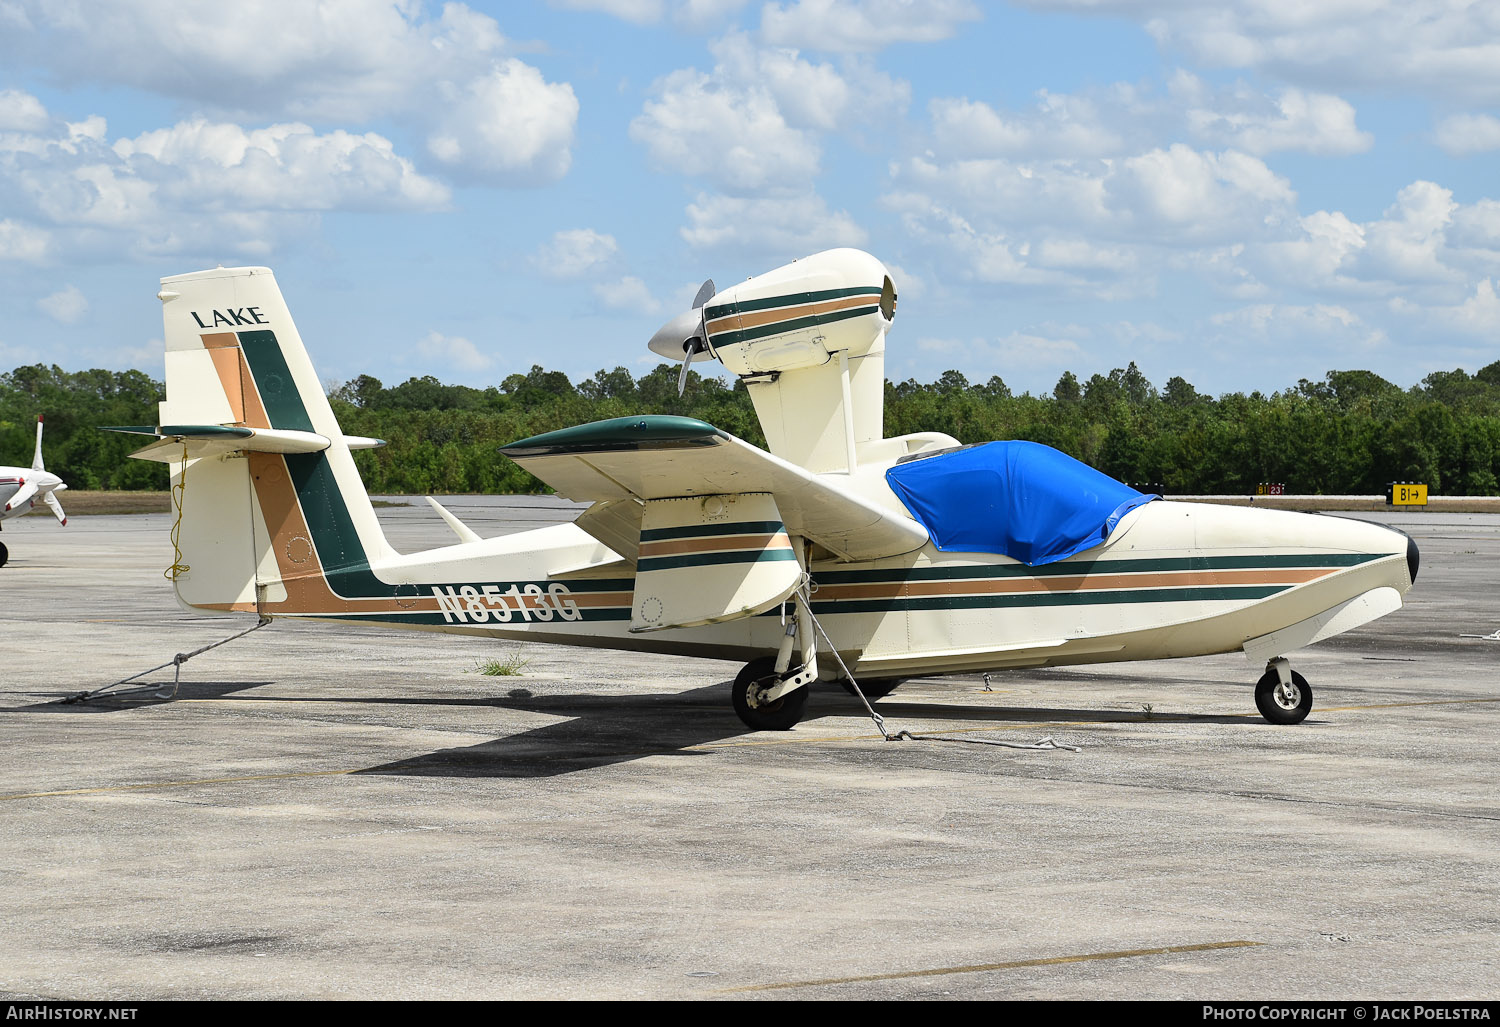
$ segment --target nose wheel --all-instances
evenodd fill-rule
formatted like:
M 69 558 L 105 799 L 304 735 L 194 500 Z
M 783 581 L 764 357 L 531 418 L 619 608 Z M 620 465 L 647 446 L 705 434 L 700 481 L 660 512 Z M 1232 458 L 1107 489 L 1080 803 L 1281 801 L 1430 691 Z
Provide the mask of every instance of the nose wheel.
M 1302 675 L 1285 666 L 1285 681 L 1281 671 L 1275 664 L 1283 661 L 1274 661 L 1257 683 L 1255 690 L 1255 702 L 1263 718 L 1273 724 L 1290 725 L 1302 722 L 1311 710 L 1313 701 L 1312 690 Z
M 808 687 L 801 686 L 768 701 L 764 696 L 782 680 L 775 670 L 776 657 L 768 656 L 751 661 L 739 672 L 732 686 L 731 698 L 736 713 L 745 725 L 754 730 L 789 730 L 801 720 L 808 700 Z
M 0 567 L 3 567 L 6 563 L 8 559 L 8 548 L 2 543 L 0 543 Z

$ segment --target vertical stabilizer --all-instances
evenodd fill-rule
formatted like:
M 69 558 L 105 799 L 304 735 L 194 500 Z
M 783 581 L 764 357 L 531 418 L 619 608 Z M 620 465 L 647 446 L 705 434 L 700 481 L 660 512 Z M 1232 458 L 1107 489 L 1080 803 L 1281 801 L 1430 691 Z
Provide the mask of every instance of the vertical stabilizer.
M 183 440 L 184 450 L 157 449 L 153 458 L 171 460 L 174 486 L 185 478 L 179 562 L 189 568 L 175 578 L 180 598 L 189 605 L 222 609 L 310 612 L 339 580 L 368 580 L 371 564 L 390 552 L 345 440 L 270 269 L 250 267 L 204 271 L 162 279 L 166 353 L 166 400 L 160 404 L 158 434 Z M 248 443 L 239 450 L 234 441 L 256 434 L 246 428 L 296 434 L 298 446 L 275 452 Z

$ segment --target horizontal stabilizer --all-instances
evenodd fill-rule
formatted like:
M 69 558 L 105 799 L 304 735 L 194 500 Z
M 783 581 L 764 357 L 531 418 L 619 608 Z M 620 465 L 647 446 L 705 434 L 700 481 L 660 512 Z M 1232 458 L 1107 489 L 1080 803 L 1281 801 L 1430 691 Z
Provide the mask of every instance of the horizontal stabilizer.
M 844 488 L 830 476 L 815 475 L 697 419 L 662 414 L 606 420 L 544 434 L 505 446 L 501 451 L 568 499 L 601 503 L 756 493 L 772 494 L 787 532 L 813 541 L 843 559 L 866 560 L 902 554 L 920 548 L 928 539 L 926 530 L 904 513 L 882 507 Z
M 178 444 L 185 442 L 206 443 L 218 450 L 290 454 L 319 452 L 328 449 L 331 444 L 329 437 L 309 431 L 209 424 L 199 425 L 120 426 L 102 427 L 106 431 L 151 436 L 163 442 Z M 349 449 L 376 448 L 385 444 L 384 440 L 353 436 L 343 436 Z M 157 447 L 149 446 L 130 455 L 142 459 L 169 460 L 173 457 L 156 455 Z

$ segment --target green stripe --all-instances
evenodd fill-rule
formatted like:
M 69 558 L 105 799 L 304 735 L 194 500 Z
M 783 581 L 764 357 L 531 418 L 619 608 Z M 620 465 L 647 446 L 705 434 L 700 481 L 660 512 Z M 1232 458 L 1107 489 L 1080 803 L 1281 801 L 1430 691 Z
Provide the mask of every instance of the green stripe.
M 1292 586 L 1231 586 L 1227 587 L 1201 587 L 1005 595 L 925 597 L 841 601 L 835 600 L 813 601 L 813 612 L 829 614 L 908 611 L 1081 606 L 1231 600 L 1259 600 L 1285 591 Z
M 238 332 L 239 342 L 272 427 L 306 431 L 314 430 L 279 343 L 272 331 Z
M 849 571 L 830 571 L 815 573 L 815 581 L 821 585 L 885 583 L 899 583 L 908 581 L 1063 577 L 1095 574 L 1173 571 L 1197 571 L 1247 569 L 1275 569 L 1305 567 L 1350 567 L 1396 554 L 1321 554 L 1303 555 L 1266 554 L 1258 556 L 1204 556 L 1142 559 L 1095 560 L 1084 562 L 1062 562 L 1035 567 L 1018 564 L 1001 564 L 958 566 L 944 565 L 936 566 Z
M 785 530 L 781 521 L 753 521 L 642 530 L 640 537 L 641 543 L 669 540 L 757 533 L 777 534 Z
M 642 559 L 637 563 L 638 572 L 644 572 L 694 566 L 741 563 L 776 562 L 796 559 L 796 554 L 790 549 L 771 550 L 749 550 Z
M 714 347 L 737 344 L 801 329 L 818 326 L 865 315 L 878 310 L 880 306 L 876 304 L 868 307 L 860 307 L 780 321 L 753 328 L 722 332 L 710 332 L 710 340 Z
M 705 320 L 711 320 L 730 315 L 844 298 L 852 296 L 869 295 L 879 297 L 882 293 L 882 286 L 866 286 L 781 295 L 762 299 L 737 301 L 705 308 Z

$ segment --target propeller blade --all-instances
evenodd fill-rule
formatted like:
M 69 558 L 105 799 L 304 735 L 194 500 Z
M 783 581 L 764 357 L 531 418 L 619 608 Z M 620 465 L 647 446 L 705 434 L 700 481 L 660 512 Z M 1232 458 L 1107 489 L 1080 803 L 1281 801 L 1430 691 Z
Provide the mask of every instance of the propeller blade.
M 43 495 L 43 499 L 47 505 L 52 511 L 59 522 L 65 527 L 67 523 L 67 518 L 59 500 L 58 500 L 51 490 Z
M 689 367 L 694 357 L 706 348 L 701 339 L 694 337 L 684 343 L 684 355 L 679 375 L 678 388 L 680 398 L 684 393 Z
M 707 301 L 715 295 L 716 291 L 714 281 L 710 278 L 704 282 L 698 291 L 693 301 L 692 306 L 695 310 L 705 305 Z
M 29 507 L 38 489 L 36 482 L 32 480 L 23 482 L 16 493 L 6 502 L 5 511 L 7 513 Z
M 43 420 L 43 416 L 39 414 L 37 418 L 36 443 L 34 458 L 32 466 L 32 470 L 40 471 L 45 470 L 43 463 L 42 450 Z

